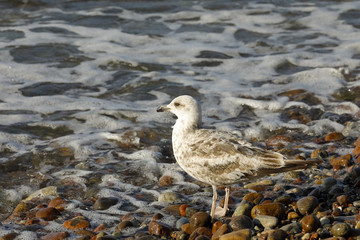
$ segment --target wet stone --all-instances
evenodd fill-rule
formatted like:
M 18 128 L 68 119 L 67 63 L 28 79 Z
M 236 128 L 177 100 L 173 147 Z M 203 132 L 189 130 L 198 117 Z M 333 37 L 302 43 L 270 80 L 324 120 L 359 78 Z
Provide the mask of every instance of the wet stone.
M 171 215 L 176 216 L 180 216 L 180 205 L 176 204 L 172 205 L 170 205 L 165 207 L 164 209 L 163 207 L 163 211 Z
M 249 229 L 241 229 L 243 230 L 234 231 L 223 235 L 218 239 L 221 240 L 250 240 L 251 238 L 251 230 Z
M 243 197 L 243 201 L 244 201 L 256 204 L 261 203 L 259 202 L 263 199 L 263 195 L 260 193 L 252 192 L 247 194 Z
M 56 219 L 60 214 L 60 213 L 56 208 L 50 207 L 45 208 L 41 209 L 36 212 L 36 217 L 41 218 L 45 220 L 50 221 Z
M 73 218 L 69 220 L 68 220 L 63 223 L 63 226 L 68 229 L 73 230 L 88 228 L 90 227 L 90 223 L 85 217 L 81 216 L 78 216 Z
M 301 226 L 298 222 L 294 222 L 289 224 L 288 224 L 281 227 L 280 229 L 286 232 L 292 233 L 293 234 L 302 232 L 301 231 Z
M 49 202 L 48 207 L 53 207 L 60 211 L 63 211 L 65 207 L 66 203 L 64 199 L 60 197 L 55 197 L 57 198 L 54 198 Z
M 258 215 L 265 215 L 277 217 L 278 219 L 282 219 L 285 213 L 285 209 L 282 203 L 267 203 L 267 204 L 263 204 L 257 205 L 252 209 L 251 214 L 252 218 L 254 218 Z
M 166 237 L 170 236 L 171 230 L 171 228 L 165 224 L 159 222 L 153 221 L 152 220 L 149 224 L 149 233 L 152 235 L 154 235 L 162 237 Z
M 307 196 L 302 198 L 297 201 L 296 206 L 301 215 L 305 215 L 313 212 L 313 211 L 318 205 L 318 199 L 315 197 L 311 196 Z
M 190 223 L 189 219 L 184 217 L 182 217 L 176 221 L 176 227 L 177 229 L 181 229 L 182 226 L 187 223 Z
M 158 198 L 158 201 L 161 202 L 165 202 L 170 203 L 175 202 L 180 199 L 179 195 L 175 192 L 166 192 L 161 194 L 160 194 Z
M 231 231 L 231 229 L 228 224 L 223 224 L 217 229 L 218 230 L 213 233 L 212 240 L 219 240 L 221 236 Z
M 241 230 L 242 229 L 246 229 L 250 228 L 250 230 L 253 226 L 253 222 L 251 218 L 245 215 L 242 215 L 238 216 L 232 217 L 231 222 L 230 220 L 229 225 L 233 231 Z
M 253 207 L 253 204 L 245 202 L 243 202 L 239 204 L 236 208 L 233 214 L 233 217 L 237 216 L 244 215 L 251 217 L 251 211 Z
M 115 231 L 119 231 L 120 232 L 124 230 L 126 228 L 134 226 L 132 225 L 134 224 L 130 221 L 124 221 L 120 222 L 117 226 L 116 224 Z
M 308 215 L 304 217 L 303 217 L 301 221 L 302 225 L 303 232 L 308 233 L 315 232 L 321 225 L 320 220 L 314 215 Z
M 233 58 L 233 57 L 220 52 L 213 51 L 207 50 L 203 50 L 205 51 L 202 51 L 195 57 L 200 58 L 207 58 L 224 59 L 229 59 Z
M 206 227 L 210 226 L 211 222 L 211 218 L 209 214 L 204 212 L 196 212 L 190 219 L 190 230 L 193 231 L 197 228 L 200 227 Z
M 273 216 L 262 215 L 258 215 L 254 218 L 254 222 L 255 224 L 263 226 L 265 228 L 273 228 L 277 226 L 278 222 L 278 218 L 277 218 Z
M 160 177 L 158 184 L 160 188 L 161 187 L 168 186 L 173 184 L 174 179 L 172 177 L 168 176 L 165 175 L 165 176 Z
M 337 185 L 337 180 L 335 178 L 331 177 L 327 177 L 327 178 L 322 179 L 322 185 L 324 189 L 324 191 L 329 191 L 333 186 Z
M 330 142 L 340 141 L 344 139 L 345 138 L 343 134 L 339 132 L 333 132 L 325 136 L 325 141 Z
M 179 207 L 180 215 L 184 217 L 185 215 L 186 217 L 186 209 L 190 206 L 187 204 L 183 204 Z
M 195 229 L 191 234 L 189 238 L 189 240 L 194 240 L 200 238 L 201 238 L 201 236 L 207 237 L 207 239 L 210 239 L 212 235 L 212 233 L 211 229 L 210 229 L 206 227 L 199 227 Z
M 346 223 L 338 223 L 334 225 L 333 225 L 331 229 L 331 234 L 333 234 L 333 236 L 337 237 L 341 237 L 345 236 L 349 233 L 351 229 L 349 225 Z
M 267 240 L 285 240 L 287 236 L 287 233 L 284 231 L 280 229 L 276 229 L 271 231 L 270 231 L 268 235 Z
M 93 206 L 93 209 L 96 210 L 105 210 L 118 203 L 118 199 L 114 197 L 103 197 L 98 199 L 97 199 Z
M 66 239 L 69 235 L 69 233 L 65 232 L 54 232 L 56 233 L 51 233 L 46 235 L 42 237 L 41 236 L 41 240 L 59 240 Z

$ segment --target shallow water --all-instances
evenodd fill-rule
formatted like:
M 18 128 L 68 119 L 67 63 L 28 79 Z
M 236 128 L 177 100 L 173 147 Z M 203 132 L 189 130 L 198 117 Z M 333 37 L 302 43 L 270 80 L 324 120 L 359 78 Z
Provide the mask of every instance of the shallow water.
M 276 134 L 289 135 L 296 139 L 288 148 L 301 143 L 306 155 L 319 146 L 312 140 L 333 131 L 343 132 L 350 140 L 359 136 L 359 128 L 350 126 L 359 122 L 360 92 L 360 3 L 356 1 L 137 1 L 39 1 L 0 1 L 0 199 L 4 203 L 0 208 L 1 219 L 5 219 L 19 201 L 38 189 L 48 186 L 67 186 L 73 190 L 61 189 L 68 199 L 82 201 L 100 196 L 115 196 L 125 202 L 117 214 L 122 215 L 129 211 L 153 212 L 160 204 L 156 201 L 160 193 L 170 190 L 182 193 L 196 202 L 206 193 L 190 180 L 175 163 L 171 151 L 171 126 L 175 120 L 169 115 L 156 113 L 156 108 L 179 95 L 188 94 L 197 98 L 202 104 L 204 125 L 213 125 L 219 129 L 234 132 L 257 145 L 264 146 L 265 139 Z M 159 188 L 156 183 L 163 174 L 175 177 L 177 185 L 171 189 Z M 337 151 L 343 153 L 350 151 L 346 148 Z

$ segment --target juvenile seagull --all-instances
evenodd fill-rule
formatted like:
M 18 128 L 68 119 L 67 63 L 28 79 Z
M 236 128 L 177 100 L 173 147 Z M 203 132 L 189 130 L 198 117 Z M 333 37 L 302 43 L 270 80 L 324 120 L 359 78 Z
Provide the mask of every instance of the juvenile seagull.
M 288 160 L 281 154 L 252 146 L 231 133 L 201 128 L 202 119 L 200 106 L 196 100 L 192 97 L 187 95 L 176 97 L 170 104 L 158 107 L 157 112 L 170 112 L 176 115 L 177 119 L 172 131 L 172 143 L 174 155 L 178 163 L 184 171 L 194 178 L 205 183 L 211 184 L 213 189 L 213 200 L 210 214 L 212 218 L 224 216 L 228 210 L 229 190 L 228 186 L 242 181 L 261 177 L 273 173 L 278 173 L 296 169 L 303 169 L 319 162 L 316 160 Z M 225 184 L 225 198 L 224 207 L 216 207 L 217 197 L 217 186 Z

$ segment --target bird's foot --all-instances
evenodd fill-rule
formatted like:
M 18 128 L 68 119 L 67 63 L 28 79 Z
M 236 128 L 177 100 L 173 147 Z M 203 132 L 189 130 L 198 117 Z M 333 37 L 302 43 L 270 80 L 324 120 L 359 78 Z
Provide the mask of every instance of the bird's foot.
M 226 209 L 222 207 L 218 206 L 217 206 L 215 210 L 214 217 L 217 218 L 223 217 L 225 216 L 228 209 L 228 208 Z

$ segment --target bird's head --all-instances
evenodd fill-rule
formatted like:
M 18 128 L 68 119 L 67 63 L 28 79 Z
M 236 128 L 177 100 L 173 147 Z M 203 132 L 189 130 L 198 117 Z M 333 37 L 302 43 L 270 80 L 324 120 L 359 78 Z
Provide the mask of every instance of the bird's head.
M 198 102 L 192 97 L 188 95 L 183 95 L 178 97 L 177 97 L 171 101 L 168 105 L 160 106 L 157 110 L 157 112 L 170 112 L 176 115 L 179 121 L 188 126 L 192 125 L 196 127 L 200 127 L 201 125 L 201 108 Z

